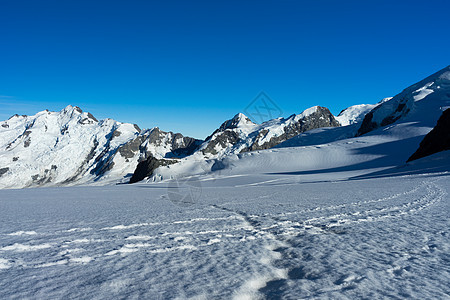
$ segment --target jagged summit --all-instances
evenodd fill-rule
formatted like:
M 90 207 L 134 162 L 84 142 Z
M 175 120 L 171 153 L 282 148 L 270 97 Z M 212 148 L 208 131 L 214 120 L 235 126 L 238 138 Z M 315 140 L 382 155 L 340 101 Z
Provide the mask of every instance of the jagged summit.
M 232 129 L 245 126 L 248 126 L 257 125 L 251 121 L 248 117 L 241 113 L 237 113 L 232 119 L 226 121 L 219 127 L 219 131 L 223 131 L 227 129 Z

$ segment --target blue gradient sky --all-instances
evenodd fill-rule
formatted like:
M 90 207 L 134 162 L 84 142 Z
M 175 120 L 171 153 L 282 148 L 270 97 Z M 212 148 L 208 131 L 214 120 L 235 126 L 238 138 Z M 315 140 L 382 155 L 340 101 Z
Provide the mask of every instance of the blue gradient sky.
M 448 15 L 450 4 L 449 0 L 407 1 L 337 1 L 325 0 L 303 1 L 93 1 L 43 1 L 0 0 L 0 120 L 15 114 L 33 114 L 44 109 L 59 110 L 69 104 L 76 105 L 100 118 L 110 117 L 120 121 L 136 123 L 145 128 L 156 126 L 203 139 L 225 120 L 242 111 L 260 91 L 265 91 L 288 116 L 315 105 L 327 106 L 334 114 L 351 105 L 377 102 L 382 98 L 396 94 L 406 87 L 448 65 L 450 47 Z

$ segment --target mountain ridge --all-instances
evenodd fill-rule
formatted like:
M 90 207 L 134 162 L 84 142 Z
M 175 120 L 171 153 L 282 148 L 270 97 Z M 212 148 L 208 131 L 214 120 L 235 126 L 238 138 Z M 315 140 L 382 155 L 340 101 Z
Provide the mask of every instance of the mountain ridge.
M 110 119 L 97 120 L 93 115 L 76 106 L 69 105 L 59 112 L 41 111 L 32 116 L 14 115 L 7 120 L 0 122 L 0 188 L 16 188 L 61 185 L 124 183 L 131 181 L 135 182 L 148 177 L 165 177 L 153 172 L 159 168 L 168 168 L 168 165 L 202 162 L 200 172 L 208 172 L 226 167 L 225 161 L 228 156 L 274 148 L 320 144 L 365 135 L 403 120 L 422 124 L 421 132 L 429 131 L 433 127 L 443 108 L 450 107 L 450 65 L 404 90 L 396 96 L 384 99 L 376 104 L 366 104 L 351 106 L 335 117 L 326 107 L 314 106 L 289 117 L 269 120 L 260 124 L 255 123 L 242 113 L 238 113 L 232 118 L 223 122 L 213 133 L 204 140 L 200 140 L 177 133 L 163 131 L 156 127 L 149 129 L 142 129 L 135 124 L 123 123 Z

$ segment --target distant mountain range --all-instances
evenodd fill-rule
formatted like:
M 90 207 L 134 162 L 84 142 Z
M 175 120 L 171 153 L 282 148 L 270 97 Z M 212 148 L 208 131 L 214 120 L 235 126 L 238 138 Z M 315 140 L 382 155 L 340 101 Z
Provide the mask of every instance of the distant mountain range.
M 137 182 L 148 177 L 154 180 L 164 179 L 161 172 L 156 172 L 156 168 L 170 168 L 174 165 L 187 162 L 200 162 L 204 172 L 209 172 L 222 168 L 221 164 L 227 156 L 276 147 L 287 147 L 329 143 L 341 139 L 364 135 L 374 130 L 388 126 L 412 116 L 426 120 L 434 126 L 443 111 L 450 107 L 450 66 L 405 89 L 395 97 L 382 99 L 377 105 L 365 104 L 353 106 L 344 110 L 337 116 L 333 116 L 327 108 L 318 106 L 312 107 L 297 115 L 270 120 L 261 124 L 255 124 L 247 117 L 240 113 L 225 122 L 203 141 L 185 136 L 179 133 L 165 132 L 156 127 L 142 131 L 136 124 L 123 123 L 108 119 L 98 121 L 95 117 L 75 106 L 68 106 L 59 112 L 42 111 L 33 116 L 23 116 L 15 115 L 0 124 L 0 188 L 15 188 L 88 184 L 103 184 Z M 412 154 L 417 149 L 409 149 Z

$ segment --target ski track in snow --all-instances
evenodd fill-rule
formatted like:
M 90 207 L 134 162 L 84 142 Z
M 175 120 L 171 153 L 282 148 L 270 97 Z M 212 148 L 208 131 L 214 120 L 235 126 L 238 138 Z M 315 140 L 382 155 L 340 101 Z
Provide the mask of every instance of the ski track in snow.
M 434 241 L 433 235 L 426 235 L 422 249 L 414 249 L 402 252 L 396 242 L 384 237 L 394 234 L 397 227 L 401 230 L 414 219 L 416 215 L 439 204 L 448 194 L 442 184 L 447 178 L 432 177 L 410 184 L 399 192 L 390 192 L 378 198 L 366 199 L 360 196 L 356 201 L 342 201 L 338 199 L 323 205 L 307 207 L 301 202 L 289 202 L 289 210 L 283 209 L 284 201 L 276 200 L 279 190 L 266 194 L 252 195 L 245 191 L 254 187 L 241 187 L 241 191 L 251 200 L 248 206 L 265 201 L 274 207 L 280 206 L 279 211 L 249 211 L 247 206 L 230 198 L 201 206 L 198 216 L 161 221 L 107 224 L 83 221 L 82 226 L 74 226 L 56 230 L 44 230 L 25 228 L 3 233 L 0 237 L 0 288 L 13 283 L 4 276 L 10 273 L 17 274 L 49 269 L 70 278 L 62 269 L 119 264 L 121 270 L 129 268 L 125 263 L 152 261 L 156 269 L 167 267 L 161 279 L 156 280 L 151 266 L 141 267 L 146 274 L 141 280 L 156 284 L 152 291 L 160 290 L 159 298 L 184 298 L 201 297 L 245 299 L 310 298 L 333 298 L 350 293 L 348 297 L 375 296 L 363 288 L 375 284 L 374 289 L 380 293 L 391 280 L 404 287 L 397 291 L 388 289 L 382 292 L 385 297 L 414 297 L 421 292 L 401 282 L 408 279 L 417 279 L 413 273 L 414 268 L 423 268 L 421 255 L 434 255 L 437 249 L 444 252 L 432 259 L 449 263 L 445 250 L 450 244 L 442 245 Z M 141 286 L 134 294 L 124 293 L 134 283 L 125 271 L 124 276 L 110 276 L 106 281 L 109 295 L 93 294 L 95 298 L 113 296 L 144 296 Z M 188 268 L 207 281 L 204 286 L 179 287 L 171 289 L 164 280 L 171 277 L 183 268 Z M 5 288 L 0 296 L 7 297 L 32 297 L 32 291 L 21 289 L 7 293 Z M 60 291 L 49 281 L 45 290 L 58 296 L 78 297 L 65 290 Z M 433 296 L 441 297 L 449 292 L 439 282 L 442 291 L 432 294 L 428 285 L 421 288 Z M 362 267 L 365 256 L 372 257 L 378 264 Z M 194 257 L 193 265 L 182 266 L 185 257 Z M 194 280 L 189 272 L 178 275 L 184 278 L 175 280 Z M 295 190 L 285 189 L 285 193 L 293 195 L 298 192 L 293 184 L 288 186 Z M 442 228 L 440 234 L 448 239 L 448 228 Z M 223 280 L 225 286 L 218 289 L 217 284 Z M 403 179 L 396 179 L 400 184 L 407 181 Z M 384 248 L 394 244 L 389 252 Z M 173 261 L 177 264 L 172 275 Z M 448 269 L 442 276 L 449 276 Z M 103 280 L 101 291 L 105 292 Z M 370 230 L 374 225 L 377 230 Z M 385 278 L 379 279 L 381 273 Z M 437 284 L 434 277 L 432 283 Z M 407 244 L 412 242 L 399 241 Z

